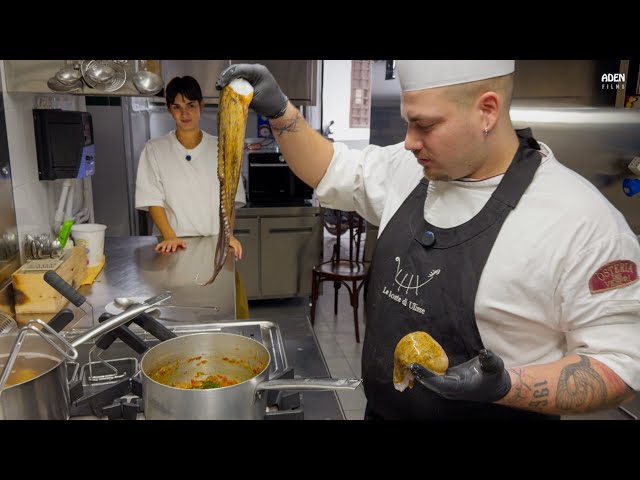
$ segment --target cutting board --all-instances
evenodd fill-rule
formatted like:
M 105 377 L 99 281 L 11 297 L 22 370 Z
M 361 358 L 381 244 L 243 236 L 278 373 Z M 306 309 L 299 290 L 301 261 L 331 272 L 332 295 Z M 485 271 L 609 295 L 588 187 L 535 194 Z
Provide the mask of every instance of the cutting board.
M 55 313 L 67 305 L 68 301 L 44 280 L 45 271 L 39 270 L 29 270 L 23 266 L 11 275 L 15 300 L 15 314 L 38 313 Z M 87 257 L 85 247 L 79 246 L 65 251 L 62 258 L 63 262 L 54 271 L 74 288 L 79 288 L 87 273 Z

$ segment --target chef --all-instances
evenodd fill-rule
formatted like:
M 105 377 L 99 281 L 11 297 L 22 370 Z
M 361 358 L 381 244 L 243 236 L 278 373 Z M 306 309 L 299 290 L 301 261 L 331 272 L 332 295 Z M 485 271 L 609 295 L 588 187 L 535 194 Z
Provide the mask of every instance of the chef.
M 218 79 L 219 89 L 235 77 L 244 77 L 256 88 L 251 108 L 269 119 L 283 154 L 295 174 L 314 188 L 324 206 L 356 212 L 381 227 L 366 286 L 366 331 L 361 362 L 367 400 L 366 419 L 427 419 L 472 418 L 555 419 L 564 414 L 588 413 L 611 408 L 631 399 L 640 386 L 640 284 L 637 271 L 640 245 L 623 217 L 592 184 L 560 163 L 549 146 L 536 140 L 531 129 L 514 130 L 509 114 L 514 76 L 514 60 L 428 61 L 396 61 L 402 92 L 400 113 L 408 125 L 404 143 L 383 147 L 371 145 L 360 151 L 324 139 L 310 127 L 280 89 L 270 72 L 262 65 L 232 65 Z M 420 382 L 401 393 L 393 388 L 393 351 L 401 338 L 412 331 L 426 331 L 441 345 L 450 360 L 445 375 L 437 375 L 416 363 L 410 369 Z

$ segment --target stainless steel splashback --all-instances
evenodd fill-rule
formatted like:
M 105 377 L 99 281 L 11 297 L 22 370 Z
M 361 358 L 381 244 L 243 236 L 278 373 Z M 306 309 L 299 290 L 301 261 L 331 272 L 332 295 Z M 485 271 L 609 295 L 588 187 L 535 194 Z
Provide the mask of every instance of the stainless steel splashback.
M 624 178 L 634 176 L 627 167 L 633 156 L 640 156 L 640 109 L 613 108 L 615 95 L 597 93 L 598 86 L 593 84 L 601 70 L 614 67 L 607 63 L 592 61 L 516 61 L 515 97 L 510 111 L 515 128 L 531 127 L 536 139 L 548 145 L 560 162 L 591 181 L 624 216 L 635 233 L 640 234 L 640 216 L 637 212 L 640 204 L 640 196 L 629 198 L 624 195 L 621 184 Z M 385 61 L 374 63 L 372 83 L 372 100 L 370 144 L 389 145 L 403 141 L 405 136 L 405 125 L 400 116 L 400 87 L 398 79 L 385 80 Z M 611 106 L 600 106 L 605 99 L 610 102 Z M 562 67 L 566 62 L 568 68 L 564 72 Z
M 627 167 L 634 156 L 640 156 L 640 110 L 599 107 L 555 108 L 543 105 L 522 106 L 515 102 L 511 109 L 511 116 L 515 128 L 530 127 L 536 139 L 548 145 L 558 160 L 593 183 L 624 216 L 632 229 L 636 234 L 640 233 L 640 197 L 627 197 L 622 190 L 622 180 L 626 177 L 636 177 Z

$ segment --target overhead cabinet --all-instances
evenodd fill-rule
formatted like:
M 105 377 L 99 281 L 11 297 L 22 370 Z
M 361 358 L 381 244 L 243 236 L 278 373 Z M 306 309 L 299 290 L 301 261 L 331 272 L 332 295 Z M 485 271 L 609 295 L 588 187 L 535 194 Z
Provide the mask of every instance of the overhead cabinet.
M 216 82 L 221 72 L 230 65 L 230 60 L 162 60 L 161 65 L 163 77 L 167 84 L 173 77 L 191 76 L 195 78 L 199 83 L 204 97 L 208 99 L 219 98 L 219 92 L 215 87 Z
M 316 105 L 318 60 L 162 60 L 162 68 L 163 76 L 166 82 L 177 76 L 190 75 L 197 79 L 201 87 L 204 97 L 210 101 L 218 100 L 220 92 L 214 87 L 221 72 L 231 64 L 246 63 L 259 63 L 265 65 L 271 72 L 283 91 L 295 105 Z
M 273 75 L 282 90 L 292 103 L 298 105 L 316 105 L 316 95 L 318 64 L 318 60 L 231 60 L 231 64 L 244 63 L 259 63 L 265 65 Z

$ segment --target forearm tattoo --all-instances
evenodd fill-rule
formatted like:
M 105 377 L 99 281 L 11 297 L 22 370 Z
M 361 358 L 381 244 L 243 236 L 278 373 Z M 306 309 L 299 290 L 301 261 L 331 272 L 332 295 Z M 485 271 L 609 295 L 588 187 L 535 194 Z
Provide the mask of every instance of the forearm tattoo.
M 570 411 L 574 411 L 594 405 L 601 405 L 606 403 L 607 399 L 607 388 L 604 381 L 591 365 L 589 359 L 585 356 L 580 356 L 580 362 L 568 365 L 562 369 L 558 382 L 556 398 L 556 404 L 559 409 Z
M 514 399 L 519 400 L 527 397 L 527 392 L 524 392 L 525 389 L 531 392 L 531 387 L 524 381 L 522 369 L 521 368 L 517 368 L 512 371 L 517 378 L 517 380 L 514 384 Z
M 535 399 L 528 403 L 530 407 L 543 407 L 547 406 L 548 402 L 548 397 L 550 392 L 548 386 L 547 382 L 548 381 L 544 380 L 533 384 L 534 389 L 531 396 Z
M 296 114 L 294 118 L 286 121 L 285 125 L 279 126 L 271 125 L 272 131 L 275 131 L 277 134 L 277 136 L 282 136 L 286 132 L 298 132 L 298 123 L 302 118 L 300 112 L 296 111 Z

